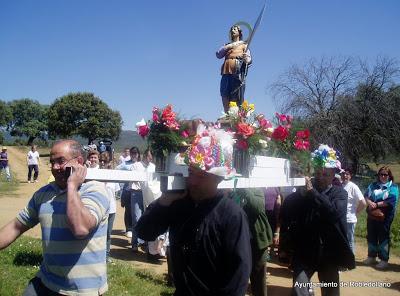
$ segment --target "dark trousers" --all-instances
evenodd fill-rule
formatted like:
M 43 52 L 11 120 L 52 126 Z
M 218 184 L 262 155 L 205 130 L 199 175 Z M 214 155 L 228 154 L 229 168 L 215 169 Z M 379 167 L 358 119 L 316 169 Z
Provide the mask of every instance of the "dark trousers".
M 126 188 L 126 186 L 125 186 L 122 192 L 121 199 L 121 206 L 125 208 L 124 217 L 124 222 L 126 230 L 127 231 L 132 231 L 132 225 L 131 206 L 131 190 Z
M 38 277 L 32 278 L 29 282 L 27 287 L 22 295 L 25 296 L 49 296 L 62 295 L 58 293 L 51 290 L 46 287 Z
M 31 181 L 32 172 L 34 169 L 34 180 L 37 180 L 39 172 L 39 170 L 38 165 L 28 165 L 28 181 Z
M 293 265 L 293 281 L 292 296 L 309 296 L 314 295 L 314 289 L 310 288 L 310 279 L 317 270 L 319 281 L 330 285 L 326 287 L 321 286 L 321 296 L 340 296 L 340 288 L 338 267 L 328 264 L 319 267 L 318 270 L 312 269 L 305 266 L 299 263 L 294 260 Z
M 377 255 L 382 261 L 389 261 L 390 243 L 390 231 L 391 221 L 381 221 L 383 222 L 367 219 L 367 231 L 368 253 L 368 257 L 373 257 L 374 259 Z
M 267 264 L 265 259 L 267 250 L 258 250 L 256 251 L 252 251 L 252 268 L 250 276 L 251 287 L 252 295 L 257 296 L 267 296 L 267 284 L 266 282 Z

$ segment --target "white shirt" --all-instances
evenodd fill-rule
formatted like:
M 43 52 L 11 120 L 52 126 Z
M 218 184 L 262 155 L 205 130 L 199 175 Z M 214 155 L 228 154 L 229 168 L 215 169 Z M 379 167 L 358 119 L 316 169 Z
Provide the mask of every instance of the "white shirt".
M 39 163 L 39 153 L 38 151 L 32 152 L 34 151 L 30 150 L 27 155 L 27 159 L 28 165 L 38 165 Z
M 126 161 L 130 161 L 131 160 L 130 155 L 129 155 L 125 157 L 122 155 L 119 157 L 119 164 L 125 164 Z
M 361 191 L 357 185 L 350 181 L 348 183 L 343 186 L 343 188 L 347 191 L 348 195 L 347 212 L 347 222 L 350 223 L 356 223 L 357 221 L 356 212 L 359 202 L 364 199 L 364 197 Z
M 109 214 L 112 214 L 116 213 L 116 200 L 115 196 L 116 192 L 120 190 L 120 187 L 118 183 L 106 182 L 108 183 L 105 183 L 107 194 L 110 201 Z
M 155 166 L 153 163 L 149 163 L 146 167 L 145 164 L 141 161 L 133 163 L 131 169 L 132 171 L 141 172 L 154 173 L 155 171 Z M 132 184 L 131 188 L 134 190 L 142 190 L 142 187 L 146 186 L 145 182 L 132 182 Z

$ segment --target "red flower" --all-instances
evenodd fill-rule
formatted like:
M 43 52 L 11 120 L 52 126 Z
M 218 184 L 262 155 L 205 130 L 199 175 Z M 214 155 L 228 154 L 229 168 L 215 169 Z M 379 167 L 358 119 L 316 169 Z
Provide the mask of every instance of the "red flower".
M 167 105 L 165 109 L 164 109 L 162 113 L 161 118 L 164 121 L 169 122 L 171 123 L 175 121 L 176 114 L 172 111 L 172 107 L 171 105 Z
M 246 123 L 238 123 L 236 127 L 237 129 L 237 133 L 241 135 L 245 138 L 249 137 L 254 134 L 255 130 L 254 127 L 251 126 Z
M 274 139 L 279 141 L 283 141 L 289 136 L 289 132 L 287 128 L 281 125 L 274 129 L 274 130 L 271 136 Z
M 306 140 L 310 137 L 310 133 L 308 129 L 305 130 L 297 131 L 296 136 L 297 139 L 302 139 Z
M 247 150 L 249 146 L 246 140 L 238 140 L 237 143 L 237 148 L 241 150 Z
M 143 137 L 143 138 L 147 136 L 150 130 L 151 129 L 147 126 L 149 125 L 142 125 L 144 126 L 140 126 L 136 129 L 138 129 L 138 134 Z
M 298 140 L 295 141 L 294 146 L 297 150 L 308 150 L 310 146 L 310 145 L 309 141 L 303 140 L 298 139 Z

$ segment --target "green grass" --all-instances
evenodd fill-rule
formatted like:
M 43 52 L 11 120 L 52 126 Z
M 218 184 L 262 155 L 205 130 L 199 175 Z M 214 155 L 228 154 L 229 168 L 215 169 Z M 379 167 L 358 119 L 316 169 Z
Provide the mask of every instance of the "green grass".
M 395 217 L 392 223 L 391 228 L 391 253 L 395 254 L 400 256 L 400 207 L 398 203 L 397 207 Z M 356 226 L 355 235 L 366 240 L 367 230 L 367 216 L 364 210 L 358 217 L 358 221 Z M 376 180 L 375 178 L 358 178 L 354 181 L 360 188 L 364 193 L 368 185 L 372 182 Z M 387 165 L 389 165 L 393 174 L 395 182 L 400 186 L 400 165 L 397 163 L 391 163 Z M 384 164 L 377 164 L 369 163 L 370 168 L 376 172 Z
M 0 196 L 4 196 L 5 194 L 10 195 L 14 195 L 15 191 L 17 190 L 20 184 L 17 179 L 17 177 L 15 173 L 11 170 L 10 169 L 11 176 L 11 180 L 12 181 L 8 182 L 5 174 L 5 171 L 2 171 L 0 177 Z
M 41 252 L 41 241 L 36 239 L 22 236 L 6 249 L 0 251 L 0 296 L 22 295 L 30 279 L 34 277 L 39 268 L 40 263 L 42 259 Z M 148 271 L 135 269 L 131 264 L 120 261 L 108 265 L 108 281 L 109 289 L 106 295 L 141 295 L 145 296 L 160 295 L 168 296 L 173 294 L 174 289 L 167 287 L 164 279 L 159 275 L 154 275 Z

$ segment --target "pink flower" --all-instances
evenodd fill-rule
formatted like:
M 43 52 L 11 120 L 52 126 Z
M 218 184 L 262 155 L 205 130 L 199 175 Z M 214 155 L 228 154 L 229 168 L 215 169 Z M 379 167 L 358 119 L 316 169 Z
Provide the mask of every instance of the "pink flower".
M 310 145 L 309 141 L 299 139 L 295 141 L 294 146 L 297 150 L 308 150 L 310 146 Z
M 152 120 L 157 123 L 161 122 L 160 121 L 159 113 L 159 109 L 157 107 L 153 107 L 152 116 Z
M 289 115 L 281 114 L 280 115 L 277 111 L 275 114 L 275 115 L 278 119 L 281 124 L 285 124 L 290 125 L 293 119 L 293 117 Z
M 138 126 L 137 131 L 138 129 L 138 133 L 142 138 L 143 136 L 143 138 L 147 136 L 150 130 L 150 129 L 148 125 L 141 125 L 143 126 Z
M 246 150 L 250 147 L 249 146 L 246 140 L 238 140 L 237 143 L 237 148 L 241 150 Z
M 257 117 L 258 122 L 261 128 L 264 129 L 270 128 L 272 127 L 272 123 L 268 120 L 264 118 L 264 115 L 263 117 L 262 115 Z
M 185 138 L 188 138 L 189 136 L 189 132 L 187 130 L 183 130 L 181 133 L 181 136 Z
M 274 140 L 283 141 L 289 136 L 289 132 L 287 128 L 281 125 L 274 129 L 274 130 L 271 136 Z

